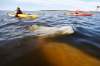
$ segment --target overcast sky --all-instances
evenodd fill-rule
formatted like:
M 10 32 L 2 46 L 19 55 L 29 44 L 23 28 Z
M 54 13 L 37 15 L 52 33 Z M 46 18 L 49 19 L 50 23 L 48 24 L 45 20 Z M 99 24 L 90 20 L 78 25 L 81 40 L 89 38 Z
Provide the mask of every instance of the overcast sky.
M 96 9 L 96 5 L 100 4 L 100 0 L 0 0 L 0 10 L 15 10 L 18 5 L 19 7 L 20 5 L 21 9 L 26 10 L 78 10 L 76 9 L 85 10 L 95 10 Z

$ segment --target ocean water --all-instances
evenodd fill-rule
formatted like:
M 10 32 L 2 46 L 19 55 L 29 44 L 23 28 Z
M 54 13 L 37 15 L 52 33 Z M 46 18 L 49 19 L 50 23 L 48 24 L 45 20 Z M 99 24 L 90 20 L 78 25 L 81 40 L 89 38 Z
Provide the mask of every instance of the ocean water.
M 20 20 L 13 17 L 11 17 L 7 15 L 8 11 L 0 11 L 0 59 L 1 57 L 0 62 L 1 66 L 2 65 L 14 60 L 20 56 L 21 56 L 27 52 L 32 51 L 30 50 L 34 47 L 30 47 L 34 45 L 36 44 L 36 38 L 34 32 L 31 32 L 27 30 L 24 28 L 22 27 L 29 26 L 36 24 L 40 24 L 44 26 L 65 26 L 69 25 L 73 26 L 73 28 L 75 32 L 74 34 L 70 35 L 58 36 L 51 39 L 54 39 L 56 41 L 68 43 L 72 43 L 70 44 L 75 47 L 92 56 L 98 59 L 100 59 L 100 12 L 91 12 L 95 15 L 91 16 L 69 16 L 65 15 L 66 11 L 38 11 L 35 13 L 40 15 L 39 18 L 38 18 L 34 20 Z M 30 45 L 30 44 L 34 44 L 32 45 Z M 27 44 L 28 44 L 29 44 L 28 46 Z M 23 46 L 25 47 L 22 47 Z

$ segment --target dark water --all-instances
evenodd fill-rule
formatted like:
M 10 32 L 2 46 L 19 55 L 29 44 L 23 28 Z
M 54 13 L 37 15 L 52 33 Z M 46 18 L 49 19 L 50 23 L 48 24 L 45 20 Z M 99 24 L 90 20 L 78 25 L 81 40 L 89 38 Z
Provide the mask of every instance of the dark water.
M 66 12 L 62 11 L 42 11 L 36 12 L 41 15 L 40 16 L 38 19 L 32 20 L 19 20 L 15 18 L 11 17 L 8 16 L 6 11 L 0 11 L 0 64 L 2 65 L 14 60 L 20 56 L 21 56 L 26 53 L 32 50 L 35 47 L 33 47 L 36 43 L 36 38 L 34 32 L 31 32 L 23 28 L 25 26 L 27 26 L 35 24 L 40 24 L 46 26 L 61 26 L 70 25 L 74 27 L 75 34 L 67 36 L 68 35 L 62 36 L 61 36 L 53 38 L 55 41 L 68 42 L 72 44 L 74 46 L 80 49 L 84 52 L 85 52 L 90 55 L 97 58 L 98 59 L 100 59 L 100 13 L 93 12 L 94 15 L 92 16 L 85 16 L 87 17 L 81 16 L 67 16 L 63 14 Z

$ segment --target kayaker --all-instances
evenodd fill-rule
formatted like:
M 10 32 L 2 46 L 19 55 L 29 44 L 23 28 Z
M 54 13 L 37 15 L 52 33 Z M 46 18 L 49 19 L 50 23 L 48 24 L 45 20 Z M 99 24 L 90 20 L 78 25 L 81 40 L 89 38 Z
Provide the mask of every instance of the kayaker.
M 17 7 L 16 13 L 15 17 L 18 17 L 18 14 L 23 14 L 23 13 L 20 9 L 20 7 Z
M 75 14 L 79 14 L 80 13 L 77 9 L 75 12 Z

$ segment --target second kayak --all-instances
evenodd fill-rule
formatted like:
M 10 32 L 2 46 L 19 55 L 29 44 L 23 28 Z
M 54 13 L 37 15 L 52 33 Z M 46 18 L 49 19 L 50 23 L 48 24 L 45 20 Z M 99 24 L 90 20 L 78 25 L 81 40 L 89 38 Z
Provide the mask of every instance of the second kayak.
M 82 13 L 84 14 L 70 14 L 73 16 L 92 16 L 94 14 L 88 14 Z
M 75 11 L 68 13 L 65 15 L 74 16 L 93 16 L 93 14 L 88 12 L 82 11 Z

